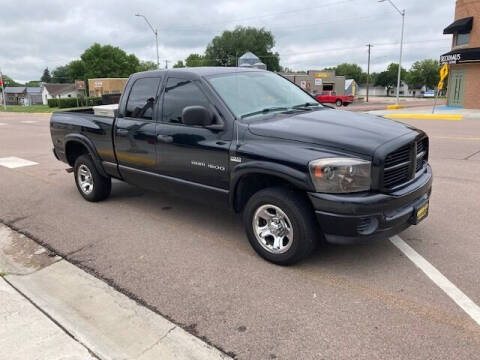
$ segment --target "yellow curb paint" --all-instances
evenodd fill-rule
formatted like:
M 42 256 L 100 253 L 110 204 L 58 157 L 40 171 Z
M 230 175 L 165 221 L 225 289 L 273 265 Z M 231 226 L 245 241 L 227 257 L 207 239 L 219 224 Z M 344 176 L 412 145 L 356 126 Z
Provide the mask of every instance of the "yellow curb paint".
M 399 104 L 394 104 L 396 105 L 389 105 L 387 106 L 387 110 L 401 109 L 405 107 L 404 106 Z
M 408 113 L 404 114 L 388 114 L 384 115 L 384 117 L 392 119 L 424 119 L 439 120 L 443 120 L 458 121 L 463 119 L 463 115 L 455 114 L 427 114 L 421 113 L 423 114 L 413 113 Z

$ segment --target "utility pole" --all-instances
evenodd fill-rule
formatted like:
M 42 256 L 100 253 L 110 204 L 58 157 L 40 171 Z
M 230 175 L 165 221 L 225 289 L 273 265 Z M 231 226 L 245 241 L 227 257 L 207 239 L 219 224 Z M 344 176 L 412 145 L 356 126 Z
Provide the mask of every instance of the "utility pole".
M 370 101 L 369 100 L 369 89 L 370 71 L 370 67 L 371 51 L 371 47 L 374 45 L 369 44 L 365 45 L 368 47 L 368 60 L 367 73 L 366 92 L 366 102 Z
M 158 29 L 154 28 L 145 16 L 141 14 L 135 14 L 135 16 L 142 17 L 143 17 L 148 26 L 150 27 L 155 36 L 156 46 L 156 51 L 157 65 L 157 69 L 159 69 L 159 55 L 158 36 Z
M 5 85 L 3 82 L 3 75 L 0 69 L 0 82 L 2 90 L 3 105 L 5 110 L 7 110 L 6 102 Z
M 396 103 L 398 106 L 399 102 L 399 95 L 401 79 L 401 65 L 402 61 L 403 45 L 404 32 L 405 14 L 405 9 L 401 10 L 390 0 L 378 0 L 378 2 L 383 2 L 388 1 L 392 6 L 402 17 L 401 39 L 400 44 L 400 52 L 398 68 L 397 90 L 396 99 Z
M 165 69 L 168 69 L 168 64 L 169 60 L 166 59 L 165 62 Z

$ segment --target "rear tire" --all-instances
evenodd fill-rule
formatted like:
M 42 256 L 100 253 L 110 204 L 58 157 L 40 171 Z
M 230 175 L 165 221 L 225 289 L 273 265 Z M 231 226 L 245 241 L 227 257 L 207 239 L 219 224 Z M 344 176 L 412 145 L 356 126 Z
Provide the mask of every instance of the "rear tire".
M 336 100 L 336 106 L 339 107 L 343 105 L 343 103 L 341 99 L 337 99 L 339 100 Z
M 105 199 L 110 195 L 111 189 L 111 178 L 102 176 L 98 171 L 89 155 L 84 154 L 78 157 L 75 162 L 74 169 L 75 182 L 78 190 L 85 200 L 92 202 L 97 202 Z
M 243 212 L 243 220 L 248 240 L 256 252 L 266 260 L 279 265 L 288 265 L 293 264 L 308 256 L 314 249 L 318 239 L 319 229 L 310 203 L 298 192 L 284 188 L 267 188 L 256 193 L 249 199 Z

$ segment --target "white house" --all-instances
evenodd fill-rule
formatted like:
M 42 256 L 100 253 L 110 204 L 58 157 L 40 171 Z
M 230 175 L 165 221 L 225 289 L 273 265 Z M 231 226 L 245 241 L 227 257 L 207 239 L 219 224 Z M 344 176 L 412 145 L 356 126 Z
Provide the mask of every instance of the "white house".
M 57 83 L 42 83 L 42 96 L 43 104 L 46 105 L 48 104 L 48 99 L 57 98 L 63 98 L 78 97 L 84 94 L 83 90 L 78 90 L 75 88 L 75 84 L 71 83 L 65 83 L 61 84 Z
M 401 81 L 401 84 L 399 94 L 400 97 L 423 97 L 426 90 L 425 86 L 420 89 L 413 89 L 409 88 L 405 82 Z M 374 86 L 370 85 L 369 90 L 369 96 L 387 96 L 396 97 L 396 86 L 390 88 L 387 94 L 387 88 L 382 86 Z M 358 96 L 366 96 L 366 89 L 365 84 L 359 87 Z

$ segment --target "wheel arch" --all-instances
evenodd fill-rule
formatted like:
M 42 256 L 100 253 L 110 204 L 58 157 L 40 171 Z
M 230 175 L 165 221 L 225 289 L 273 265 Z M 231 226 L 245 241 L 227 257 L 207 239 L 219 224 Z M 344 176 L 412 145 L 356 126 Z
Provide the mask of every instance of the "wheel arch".
M 309 176 L 305 173 L 287 166 L 265 162 L 254 162 L 243 165 L 239 165 L 234 169 L 231 182 L 229 200 L 231 205 L 235 212 L 241 212 L 248 201 L 255 193 L 265 188 L 279 186 L 293 189 L 301 191 L 310 191 L 312 184 Z
M 69 165 L 73 167 L 78 156 L 85 154 L 89 155 L 93 161 L 96 168 L 102 176 L 108 177 L 104 169 L 100 158 L 92 141 L 85 136 L 78 134 L 70 134 L 65 137 L 65 156 Z

